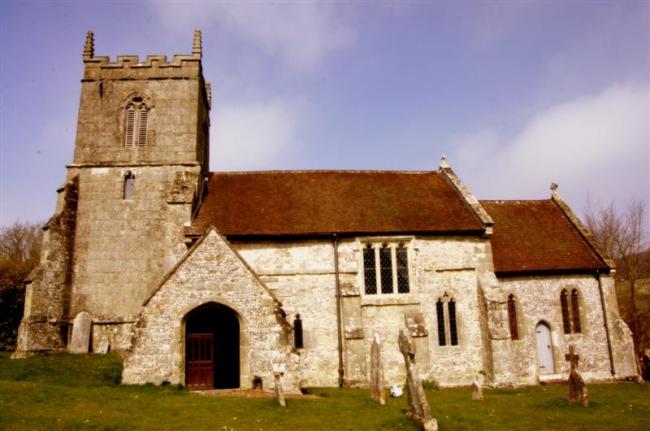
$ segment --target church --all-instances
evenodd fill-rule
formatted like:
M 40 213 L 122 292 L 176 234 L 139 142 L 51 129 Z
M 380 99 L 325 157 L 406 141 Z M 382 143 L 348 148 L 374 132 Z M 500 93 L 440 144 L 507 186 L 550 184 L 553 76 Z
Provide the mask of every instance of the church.
M 367 386 L 371 341 L 379 336 L 386 384 L 404 384 L 403 360 L 396 341 L 402 327 L 412 336 L 417 350 L 416 362 L 421 378 L 445 386 L 469 385 L 478 374 L 491 386 L 529 385 L 566 378 L 570 367 L 564 356 L 574 344 L 580 357 L 580 369 L 586 381 L 605 381 L 637 375 L 630 331 L 619 315 L 612 277 L 616 269 L 553 186 L 548 200 L 478 201 L 443 157 L 438 168 L 431 171 L 295 171 L 213 172 L 209 171 L 211 89 L 203 74 L 201 32 L 195 31 L 191 54 L 167 56 L 118 56 L 115 61 L 95 54 L 93 33 L 88 32 L 83 52 L 84 66 L 74 155 L 64 184 L 57 191 L 57 209 L 44 228 L 42 257 L 28 282 L 16 356 L 46 351 L 119 352 L 124 357 L 123 384 L 179 384 L 191 389 L 272 387 L 274 373 L 282 372 L 285 390 L 296 392 L 307 386 Z

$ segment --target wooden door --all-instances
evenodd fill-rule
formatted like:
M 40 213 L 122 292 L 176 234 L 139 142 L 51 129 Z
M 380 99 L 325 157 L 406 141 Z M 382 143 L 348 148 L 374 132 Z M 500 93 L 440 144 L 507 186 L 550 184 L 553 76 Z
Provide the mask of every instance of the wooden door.
M 547 325 L 541 323 L 536 326 L 536 335 L 539 369 L 541 374 L 552 374 L 554 371 L 554 362 L 553 357 L 551 336 L 550 331 Z
M 214 389 L 214 338 L 212 333 L 196 333 L 187 335 L 186 368 L 186 382 L 188 389 Z

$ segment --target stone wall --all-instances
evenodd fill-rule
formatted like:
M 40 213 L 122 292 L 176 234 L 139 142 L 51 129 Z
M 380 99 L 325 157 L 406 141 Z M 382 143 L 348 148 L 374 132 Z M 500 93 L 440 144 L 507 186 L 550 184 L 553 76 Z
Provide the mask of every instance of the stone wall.
M 476 249 L 485 248 L 486 240 L 464 237 L 383 237 L 379 238 L 364 238 L 363 241 L 404 241 L 408 243 L 410 270 L 410 290 L 409 294 L 369 295 L 364 294 L 361 254 L 361 241 L 354 239 L 343 239 L 338 246 L 339 260 L 339 274 L 342 291 L 342 319 L 344 376 L 346 385 L 364 385 L 368 382 L 370 346 L 374 333 L 380 334 L 383 344 L 382 351 L 387 381 L 392 384 L 402 384 L 405 377 L 402 357 L 397 346 L 398 331 L 406 324 L 405 315 L 416 316 L 421 320 L 425 334 L 417 334 L 419 371 L 425 379 L 434 379 L 444 385 L 470 384 L 476 373 L 484 369 L 482 350 L 482 340 L 477 289 Z M 336 282 L 334 270 L 334 245 L 332 241 L 316 241 L 237 243 L 233 245 L 256 272 L 281 299 L 289 316 L 302 315 L 306 346 L 300 352 L 304 384 L 330 386 L 338 384 L 338 342 L 336 310 Z M 459 341 L 457 346 L 439 346 L 437 340 L 437 323 L 434 303 L 446 293 L 456 299 Z
M 516 297 L 519 340 L 513 340 L 508 338 L 494 339 L 493 344 L 495 371 L 495 385 L 522 384 L 536 384 L 539 377 L 535 329 L 538 323 L 545 322 L 551 330 L 552 348 L 555 374 L 566 377 L 571 369 L 563 356 L 568 352 L 569 344 L 574 344 L 580 356 L 579 369 L 586 380 L 606 380 L 612 378 L 600 293 L 597 280 L 593 275 L 550 275 L 501 278 L 499 281 L 500 303 L 495 305 L 493 313 L 499 313 L 507 329 L 507 314 L 506 303 L 508 295 L 512 294 Z M 575 288 L 579 293 L 581 333 L 564 334 L 560 297 L 563 288 L 570 292 Z M 612 321 L 618 320 L 610 303 L 608 307 L 609 316 Z M 619 345 L 612 345 L 615 350 L 619 349 Z
M 291 326 L 286 320 L 280 303 L 225 240 L 213 230 L 193 247 L 186 256 L 170 274 L 147 303 L 138 319 L 134 333 L 132 351 L 124 362 L 123 383 L 160 383 L 165 381 L 175 384 L 185 384 L 185 319 L 188 313 L 200 306 L 212 302 L 227 306 L 236 313 L 240 324 L 240 380 L 242 388 L 252 388 L 253 375 L 261 376 L 267 389 L 272 387 L 274 365 L 282 364 L 286 369 L 284 384 L 286 391 L 298 392 L 300 379 L 298 355 L 293 353 L 291 331 Z

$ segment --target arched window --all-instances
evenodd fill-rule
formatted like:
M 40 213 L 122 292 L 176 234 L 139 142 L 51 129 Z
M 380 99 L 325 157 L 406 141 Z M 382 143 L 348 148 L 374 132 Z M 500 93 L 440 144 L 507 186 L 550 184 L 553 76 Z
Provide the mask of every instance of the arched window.
M 300 315 L 301 314 L 296 314 L 294 321 L 294 344 L 295 348 L 302 348 L 304 347 L 303 338 L 303 332 L 302 321 Z
M 377 294 L 376 266 L 375 261 L 375 251 L 371 244 L 367 244 L 363 249 L 364 270 L 365 290 L 365 294 Z
M 517 320 L 516 304 L 514 295 L 512 294 L 508 296 L 507 304 L 508 310 L 508 319 L 511 338 L 513 340 L 519 339 Z
M 440 346 L 445 346 L 446 344 L 445 328 L 444 309 L 442 299 L 439 299 L 436 304 L 436 308 L 438 332 L 438 341 Z
M 573 289 L 571 295 L 571 312 L 573 331 L 575 333 L 581 333 L 581 325 L 579 299 L 579 295 L 577 289 Z
M 124 147 L 131 148 L 135 146 L 141 147 L 146 145 L 148 130 L 148 120 L 150 107 L 146 103 L 143 97 L 135 94 L 126 104 L 125 108 Z
M 563 329 L 565 334 L 571 333 L 571 328 L 570 315 L 568 303 L 568 292 L 564 289 L 560 293 L 561 308 L 563 324 Z
M 133 200 L 134 187 L 135 179 L 135 175 L 131 171 L 127 171 L 124 177 L 123 188 L 123 200 Z
M 440 298 L 439 298 L 436 304 L 436 311 L 438 327 L 438 341 L 440 346 L 452 345 L 458 345 L 457 319 L 456 312 L 456 304 L 454 299 L 452 298 L 446 293 Z M 445 307 L 447 311 L 445 316 Z

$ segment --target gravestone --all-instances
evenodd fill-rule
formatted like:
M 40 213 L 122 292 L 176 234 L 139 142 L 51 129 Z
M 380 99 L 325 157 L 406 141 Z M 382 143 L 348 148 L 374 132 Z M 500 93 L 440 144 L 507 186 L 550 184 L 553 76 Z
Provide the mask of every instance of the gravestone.
M 371 398 L 376 401 L 381 405 L 385 405 L 385 392 L 384 383 L 383 366 L 381 360 L 381 343 L 379 335 L 376 333 L 371 346 L 371 353 L 370 358 L 371 362 L 370 367 L 370 386 Z
M 432 417 L 426 396 L 420 379 L 417 374 L 415 362 L 415 344 L 407 330 L 401 329 L 399 334 L 398 341 L 399 348 L 404 357 L 407 379 L 407 390 L 409 409 L 406 415 L 411 419 L 419 423 L 425 431 L 438 431 L 437 420 Z
M 579 402 L 584 407 L 588 407 L 588 392 L 584 381 L 577 369 L 577 365 L 580 357 L 575 352 L 575 347 L 572 343 L 569 347 L 569 354 L 565 355 L 565 359 L 571 363 L 571 369 L 568 381 L 568 400 L 571 402 Z
M 479 375 L 477 375 L 474 380 L 472 386 L 472 399 L 475 400 L 483 400 L 483 393 Z
M 69 345 L 69 352 L 75 354 L 81 354 L 88 353 L 89 351 L 90 338 L 92 323 L 90 316 L 87 312 L 80 312 L 75 318 L 73 322 L 72 335 Z
M 282 382 L 282 377 L 285 371 L 284 365 L 274 365 L 273 368 L 276 398 L 278 403 L 281 407 L 286 407 L 286 402 L 283 389 Z

